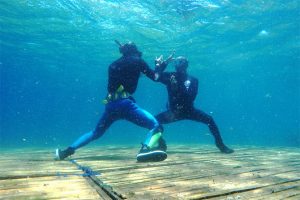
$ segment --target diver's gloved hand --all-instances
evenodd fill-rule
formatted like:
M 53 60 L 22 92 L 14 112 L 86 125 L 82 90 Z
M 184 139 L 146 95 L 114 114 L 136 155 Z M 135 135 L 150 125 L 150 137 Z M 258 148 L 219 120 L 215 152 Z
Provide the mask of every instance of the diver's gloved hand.
M 175 53 L 175 52 L 174 50 L 165 61 L 164 61 L 167 65 L 175 59 L 173 58 Z
M 169 57 L 165 60 L 163 60 L 163 55 L 159 55 L 161 56 L 157 58 L 156 56 L 155 63 L 155 70 L 158 72 L 163 72 L 167 66 L 171 61 L 173 61 L 174 58 L 173 57 L 175 53 L 174 51 L 173 53 L 169 55 Z
M 161 66 L 163 63 L 163 55 L 159 55 L 161 56 L 157 58 L 156 56 L 155 61 L 155 67 L 156 69 L 161 67 Z

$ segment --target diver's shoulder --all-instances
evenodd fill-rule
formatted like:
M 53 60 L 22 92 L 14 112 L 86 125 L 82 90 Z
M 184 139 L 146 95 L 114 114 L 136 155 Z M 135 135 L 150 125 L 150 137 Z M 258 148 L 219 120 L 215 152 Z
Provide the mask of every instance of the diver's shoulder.
M 110 65 L 115 65 L 120 63 L 123 62 L 124 58 L 125 57 L 121 57 L 113 61 Z
M 136 56 L 132 55 L 125 58 L 127 59 L 134 62 L 145 62 L 143 58 L 139 56 Z

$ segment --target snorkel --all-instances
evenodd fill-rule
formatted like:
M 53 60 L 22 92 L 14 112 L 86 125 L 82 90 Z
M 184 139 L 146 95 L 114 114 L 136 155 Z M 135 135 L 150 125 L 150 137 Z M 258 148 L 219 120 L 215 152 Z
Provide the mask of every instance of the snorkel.
M 115 42 L 119 47 L 119 48 L 123 46 L 118 40 L 114 40 Z

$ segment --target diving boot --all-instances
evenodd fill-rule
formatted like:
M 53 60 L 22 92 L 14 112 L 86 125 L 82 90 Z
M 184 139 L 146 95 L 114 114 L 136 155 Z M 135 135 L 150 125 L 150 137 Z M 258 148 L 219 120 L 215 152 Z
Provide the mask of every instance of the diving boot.
M 167 153 L 163 150 L 158 148 L 161 146 L 155 147 L 157 148 L 150 149 L 147 145 L 143 144 L 139 152 L 136 157 L 138 162 L 157 162 L 165 160 L 167 157 Z M 166 149 L 166 144 L 165 146 L 162 146 L 160 147 Z
M 222 143 L 216 143 L 217 148 L 223 153 L 228 154 L 235 152 L 233 151 L 235 150 L 231 149 L 224 144 Z
M 64 150 L 56 149 L 55 154 L 55 159 L 58 160 L 63 160 L 67 157 L 75 153 L 75 150 L 73 148 L 69 147 L 68 148 Z
M 161 150 L 165 152 L 167 151 L 167 146 L 165 140 L 161 137 L 158 142 L 158 146 L 157 147 L 152 149 L 153 150 Z

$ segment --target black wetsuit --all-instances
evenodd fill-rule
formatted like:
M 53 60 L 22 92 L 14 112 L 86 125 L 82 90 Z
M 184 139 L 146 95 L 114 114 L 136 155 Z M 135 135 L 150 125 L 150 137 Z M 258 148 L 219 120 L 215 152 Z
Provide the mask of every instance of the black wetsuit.
M 141 73 L 145 74 L 148 77 L 153 80 L 155 79 L 155 72 L 148 65 L 143 59 L 137 56 L 123 56 L 117 60 L 112 63 L 109 67 L 109 71 L 108 90 L 109 93 L 113 93 L 117 90 L 120 85 L 123 85 L 125 91 L 130 93 L 130 95 L 134 93 L 137 87 L 138 81 Z
M 156 117 L 160 124 L 165 124 L 186 119 L 192 120 L 204 123 L 209 127 L 210 131 L 214 137 L 217 147 L 222 151 L 224 150 L 225 146 L 222 141 L 218 128 L 212 117 L 204 112 L 198 109 L 194 108 L 194 101 L 197 95 L 198 91 L 198 80 L 194 77 L 188 75 L 175 72 L 162 72 L 158 80 L 159 81 L 166 85 L 168 93 L 168 110 L 157 115 Z
M 102 136 L 112 123 L 120 119 L 124 119 L 132 122 L 142 127 L 147 128 L 151 130 L 147 137 L 146 142 L 151 135 L 156 132 L 162 132 L 162 129 L 157 121 L 154 116 L 145 110 L 141 108 L 137 105 L 132 97 L 122 98 L 117 98 L 110 101 L 106 104 L 105 111 L 99 121 L 95 129 L 92 131 L 86 133 L 76 140 L 70 147 L 75 150 L 81 147 Z M 109 67 L 108 92 L 111 96 L 115 96 L 117 90 L 121 84 L 124 88 L 124 91 L 128 93 L 133 94 L 136 90 L 139 78 L 141 73 L 143 73 L 148 77 L 153 80 L 155 80 L 155 71 L 151 69 L 148 65 L 143 59 L 138 56 L 124 56 L 113 62 Z

